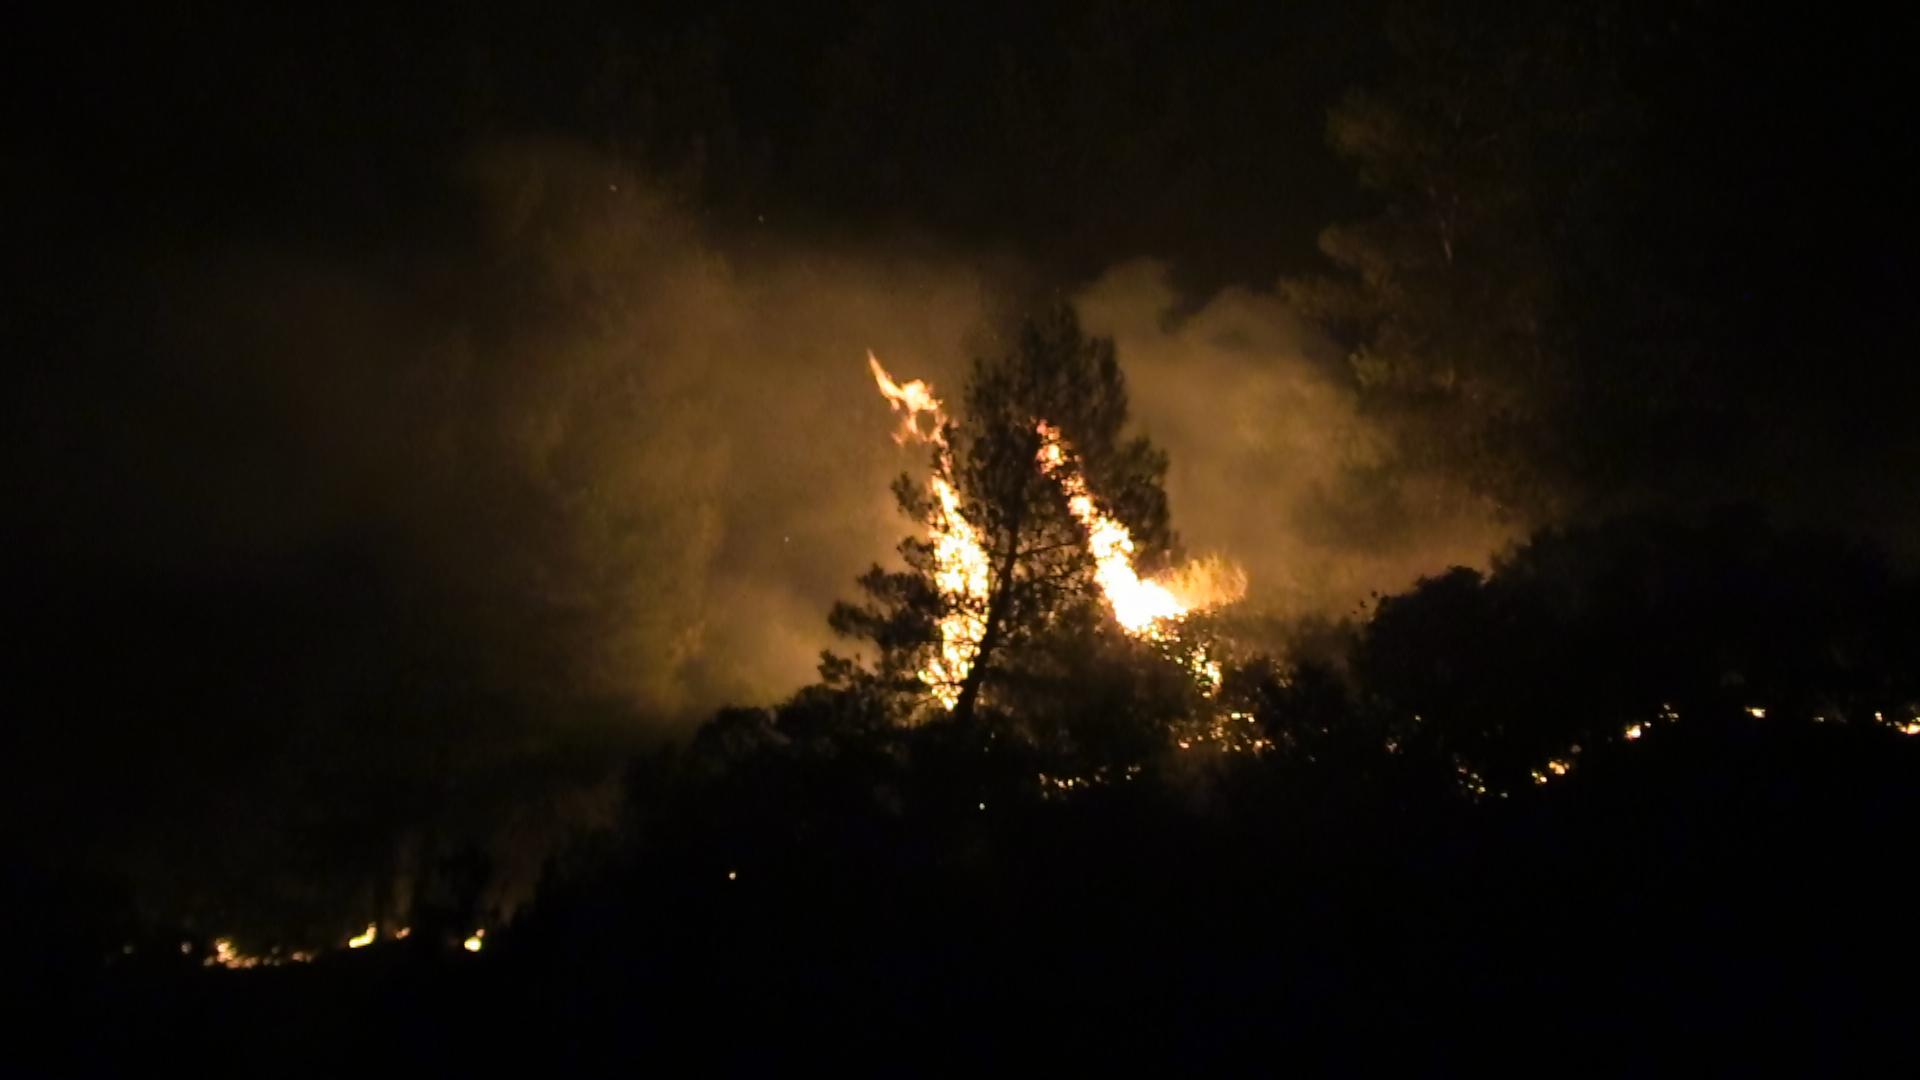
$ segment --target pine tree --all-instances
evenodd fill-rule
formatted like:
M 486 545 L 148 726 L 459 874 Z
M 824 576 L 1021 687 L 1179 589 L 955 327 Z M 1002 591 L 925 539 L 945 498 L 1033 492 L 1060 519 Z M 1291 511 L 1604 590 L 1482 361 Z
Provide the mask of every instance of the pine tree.
M 1328 140 L 1378 202 L 1375 214 L 1324 230 L 1319 244 L 1338 272 L 1288 281 L 1285 289 L 1294 305 L 1349 346 L 1353 384 L 1374 414 L 1390 417 L 1407 465 L 1463 475 L 1480 494 L 1523 516 L 1554 516 L 1575 480 L 1595 465 L 1573 440 L 1594 424 L 1597 395 L 1578 381 L 1580 310 L 1594 304 L 1600 284 L 1584 274 L 1613 240 L 1609 208 L 1620 197 L 1630 109 L 1613 67 L 1621 24 L 1597 10 L 1524 9 L 1525 14 L 1419 8 L 1395 16 L 1392 38 L 1401 63 L 1386 84 L 1350 94 L 1329 113 Z M 1604 351 L 1608 378 L 1624 375 L 1618 348 L 1610 341 Z
M 960 409 L 946 433 L 961 513 L 976 531 L 991 567 L 978 644 L 960 685 L 951 688 L 952 718 L 964 726 L 987 707 L 1003 713 L 1058 697 L 1098 656 L 1139 658 L 1144 651 L 1119 633 L 1106 612 L 1082 525 L 1071 514 L 1060 485 L 1037 467 L 1041 420 L 1059 429 L 1104 510 L 1129 528 L 1135 547 L 1135 564 L 1145 574 L 1167 565 L 1173 546 L 1163 485 L 1166 459 L 1145 437 L 1126 435 L 1127 391 L 1111 340 L 1086 337 L 1072 309 L 1062 306 L 1024 322 L 1000 354 L 975 358 Z M 821 670 L 830 684 L 864 687 L 896 698 L 901 716 L 925 715 L 933 700 L 921 676 L 940 644 L 938 626 L 954 602 L 937 587 L 934 544 L 918 534 L 901 542 L 904 570 L 874 567 L 859 579 L 865 602 L 836 604 L 829 621 L 838 634 L 871 642 L 877 654 L 871 669 L 829 652 Z M 940 510 L 921 479 L 903 474 L 893 485 L 903 515 L 930 527 Z

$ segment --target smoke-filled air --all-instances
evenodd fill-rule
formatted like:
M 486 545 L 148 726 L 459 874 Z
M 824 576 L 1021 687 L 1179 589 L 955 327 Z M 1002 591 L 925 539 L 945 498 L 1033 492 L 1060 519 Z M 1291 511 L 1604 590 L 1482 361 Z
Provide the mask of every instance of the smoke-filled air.
M 0 784 L 0 955 L 48 1061 L 8 1044 L 24 1074 L 139 1075 L 216 1058 L 326 1074 L 477 1071 L 523 1055 L 546 1071 L 861 1072 L 1295 1072 L 1403 1051 L 1421 1073 L 1486 1068 L 1523 1036 L 1563 1069 L 1640 1073 L 1673 1043 L 1809 1032 L 1823 1062 L 1878 1033 L 1912 1057 L 1897 977 L 1920 960 L 1895 932 L 1920 782 L 1920 374 L 1906 254 L 1909 42 L 1856 14 L 1722 3 L 1229 0 L 918 5 L 887 0 L 514 7 L 483 0 L 446 13 L 181 5 L 18 30 L 0 149 L 6 611 Z

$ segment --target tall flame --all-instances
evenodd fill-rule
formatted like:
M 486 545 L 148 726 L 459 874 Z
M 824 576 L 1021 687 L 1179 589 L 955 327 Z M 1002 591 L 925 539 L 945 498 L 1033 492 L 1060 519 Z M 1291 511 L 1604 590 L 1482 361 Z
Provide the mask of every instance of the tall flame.
M 1163 580 L 1141 579 L 1133 565 L 1134 543 L 1126 526 L 1100 510 L 1059 429 L 1043 419 L 1036 424 L 1041 440 L 1036 462 L 1042 474 L 1056 481 L 1067 496 L 1069 510 L 1087 533 L 1089 551 L 1095 562 L 1095 580 L 1116 620 L 1129 635 L 1183 650 L 1183 662 L 1210 694 L 1220 683 L 1221 669 L 1204 644 L 1181 646 L 1178 627 L 1192 612 L 1236 600 L 1245 592 L 1246 577 L 1238 568 L 1217 559 L 1197 562 Z M 953 463 L 942 404 L 923 380 L 897 383 L 869 350 L 869 366 L 879 391 L 903 418 L 895 442 L 927 442 L 937 449 L 934 472 L 928 482 L 935 504 L 928 528 L 933 550 L 935 580 L 942 602 L 939 652 L 918 674 L 944 708 L 953 709 L 984 637 L 990 588 L 990 563 L 976 528 L 966 520 L 953 479 Z
M 1132 564 L 1134 546 L 1129 530 L 1111 516 L 1099 512 L 1084 477 L 1064 445 L 1058 428 L 1043 420 L 1036 425 L 1042 441 L 1037 457 L 1041 473 L 1055 480 L 1067 496 L 1070 513 L 1087 530 L 1089 550 L 1096 563 L 1095 577 L 1116 619 L 1129 634 L 1159 640 L 1165 623 L 1182 619 L 1189 610 L 1164 584 L 1139 578 Z
M 1134 546 L 1129 530 L 1117 520 L 1099 510 L 1082 474 L 1056 427 L 1043 420 L 1036 424 L 1042 441 L 1037 457 L 1042 474 L 1054 478 L 1068 498 L 1069 510 L 1088 533 L 1089 550 L 1096 562 L 1096 579 L 1120 626 L 1135 636 L 1161 641 L 1173 626 L 1193 612 L 1234 602 L 1244 595 L 1247 583 L 1244 570 L 1217 557 L 1197 560 L 1178 571 L 1154 580 L 1140 579 L 1132 564 Z
M 1216 558 L 1196 562 L 1164 580 L 1141 579 L 1133 565 L 1134 544 L 1128 529 L 1116 519 L 1100 511 L 1081 471 L 1065 444 L 1059 429 L 1043 419 L 1035 424 L 1042 441 L 1036 457 L 1041 473 L 1055 480 L 1067 496 L 1069 511 L 1087 532 L 1089 551 L 1095 561 L 1095 578 L 1117 622 L 1131 636 L 1170 646 L 1180 645 L 1178 627 L 1193 612 L 1239 599 L 1247 586 L 1243 570 Z M 1223 672 L 1204 642 L 1185 647 L 1182 662 L 1210 696 L 1219 687 Z
M 901 429 L 894 436 L 896 443 L 930 442 L 937 450 L 935 471 L 928 481 L 935 507 L 928 528 L 933 551 L 935 582 L 943 602 L 938 623 L 940 650 L 918 674 L 934 697 L 947 709 L 954 708 L 985 633 L 990 578 L 989 560 L 978 533 L 963 514 L 959 495 L 953 483 L 953 462 L 946 435 L 947 425 L 941 403 L 924 380 L 896 383 L 870 350 L 869 367 L 880 391 L 894 411 L 904 413 Z M 920 426 L 922 414 L 932 422 L 929 430 Z

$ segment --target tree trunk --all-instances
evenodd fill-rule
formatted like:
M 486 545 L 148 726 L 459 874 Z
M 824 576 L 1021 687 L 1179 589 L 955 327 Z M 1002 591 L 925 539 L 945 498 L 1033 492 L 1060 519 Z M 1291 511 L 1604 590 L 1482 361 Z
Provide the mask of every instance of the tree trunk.
M 953 716 L 957 724 L 964 726 L 971 722 L 980 688 L 983 681 L 991 654 L 997 648 L 1010 605 L 1023 515 L 1016 516 L 1009 530 L 1006 552 L 995 580 L 995 588 L 989 603 L 982 638 L 962 686 L 953 711 Z

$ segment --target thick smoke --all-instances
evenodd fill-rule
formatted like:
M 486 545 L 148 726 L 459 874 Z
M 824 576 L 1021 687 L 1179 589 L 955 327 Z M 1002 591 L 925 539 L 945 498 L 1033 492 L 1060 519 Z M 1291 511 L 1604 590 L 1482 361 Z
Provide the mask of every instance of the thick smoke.
M 1168 489 L 1174 520 L 1191 552 L 1220 552 L 1245 566 L 1251 587 L 1242 611 L 1284 620 L 1351 613 L 1375 591 L 1395 590 L 1453 564 L 1482 565 L 1513 533 L 1452 477 L 1414 471 L 1396 458 L 1391 433 L 1365 414 L 1342 371 L 1339 351 L 1271 294 L 1231 287 L 1193 307 L 1173 288 L 1167 267 L 1148 259 L 1115 266 L 1079 293 L 1075 300 L 1090 331 L 1113 337 L 1127 374 L 1137 424 L 1171 454 Z
M 350 537 L 418 603 L 441 608 L 432 631 L 462 637 L 460 661 L 513 689 L 626 703 L 647 723 L 679 731 L 723 703 L 772 701 L 807 679 L 829 639 L 823 613 L 870 561 L 885 561 L 910 525 L 894 510 L 887 480 L 925 462 L 888 441 L 889 420 L 863 365 L 866 349 L 950 395 L 1009 301 L 980 261 L 703 234 L 691 211 L 598 159 L 548 145 L 480 154 L 461 174 L 485 229 L 475 250 L 393 269 L 228 253 L 167 288 L 168 358 L 184 362 L 180 395 L 215 414 L 149 418 L 147 481 L 135 495 L 197 508 L 170 516 L 182 558 L 300 548 Z M 1222 553 L 1250 571 L 1249 609 L 1286 617 L 1349 611 L 1357 601 L 1456 562 L 1481 562 L 1508 534 L 1445 478 L 1407 473 L 1341 380 L 1335 350 L 1270 295 L 1232 288 L 1184 310 L 1165 266 L 1144 260 L 1115 267 L 1073 297 L 1091 332 L 1113 336 L 1133 390 L 1136 423 L 1170 453 L 1174 518 L 1193 553 Z
M 344 533 L 366 538 L 380 573 L 403 577 L 425 603 L 451 606 L 489 677 L 537 684 L 544 692 L 621 700 L 660 723 L 685 723 L 724 702 L 769 699 L 809 677 L 824 639 L 824 610 L 864 562 L 885 557 L 897 532 L 886 481 L 909 462 L 885 439 L 885 408 L 872 393 L 863 362 L 868 347 L 920 367 L 957 371 L 956 351 L 983 313 L 983 286 L 973 272 L 920 259 L 785 248 L 726 252 L 663 194 L 593 158 L 546 146 L 482 154 L 463 175 L 486 231 L 476 250 L 390 270 L 313 259 L 227 254 L 168 288 L 168 358 L 186 362 L 180 397 L 232 403 L 198 431 L 175 430 L 164 416 L 149 436 L 177 491 L 145 497 L 197 503 L 174 539 L 191 559 L 228 546 L 255 549 L 322 543 Z
M 530 883 L 561 818 L 606 814 L 606 780 L 635 745 L 684 734 L 720 704 L 776 701 L 813 676 L 830 604 L 913 527 L 893 507 L 888 480 L 926 461 L 889 440 L 893 424 L 864 364 L 867 351 L 957 397 L 969 355 L 993 345 L 1033 279 L 1012 260 L 953 254 L 920 240 L 853 249 L 763 230 L 723 236 L 704 227 L 696 207 L 588 152 L 524 143 L 473 155 L 451 177 L 434 226 L 385 247 L 220 240 L 146 251 L 102 286 L 112 319 L 78 334 L 70 363 L 44 371 L 18 405 L 12 499 L 36 510 L 37 581 L 22 592 L 40 631 L 23 653 L 31 688 L 10 791 L 25 819 L 72 823 L 110 862 L 245 909 L 284 904 L 278 881 L 411 882 L 458 842 L 492 847 L 495 873 Z M 1192 553 L 1222 553 L 1250 571 L 1249 609 L 1290 617 L 1349 610 L 1359 598 L 1456 561 L 1481 561 L 1505 534 L 1438 478 L 1405 474 L 1339 380 L 1337 356 L 1269 295 L 1233 290 L 1184 306 L 1162 266 L 1139 261 L 1113 269 L 1073 297 L 1091 331 L 1115 336 L 1140 426 L 1171 454 L 1174 517 Z M 291 887 L 324 920 L 366 905 Z M 195 843 L 218 828 L 220 849 Z
M 129 253 L 93 284 L 93 324 L 67 326 L 58 359 L 33 372 L 16 407 L 6 478 L 13 506 L 32 509 L 14 594 L 32 633 L 16 651 L 25 720 L 10 736 L 7 790 L 20 842 L 54 855 L 85 850 L 163 905 L 250 912 L 304 905 L 323 919 L 368 911 L 336 894 L 368 881 L 407 880 L 465 844 L 491 850 L 496 876 L 540 859 L 553 815 L 575 816 L 639 744 L 685 734 L 718 704 L 776 699 L 808 679 L 828 638 L 824 614 L 866 564 L 887 557 L 900 532 L 887 482 L 918 459 L 894 446 L 864 363 L 869 347 L 926 372 L 952 373 L 988 302 L 982 274 L 950 260 L 702 234 L 697 210 L 591 154 L 543 143 L 476 153 L 447 182 L 439 224 L 384 246 L 207 238 Z

